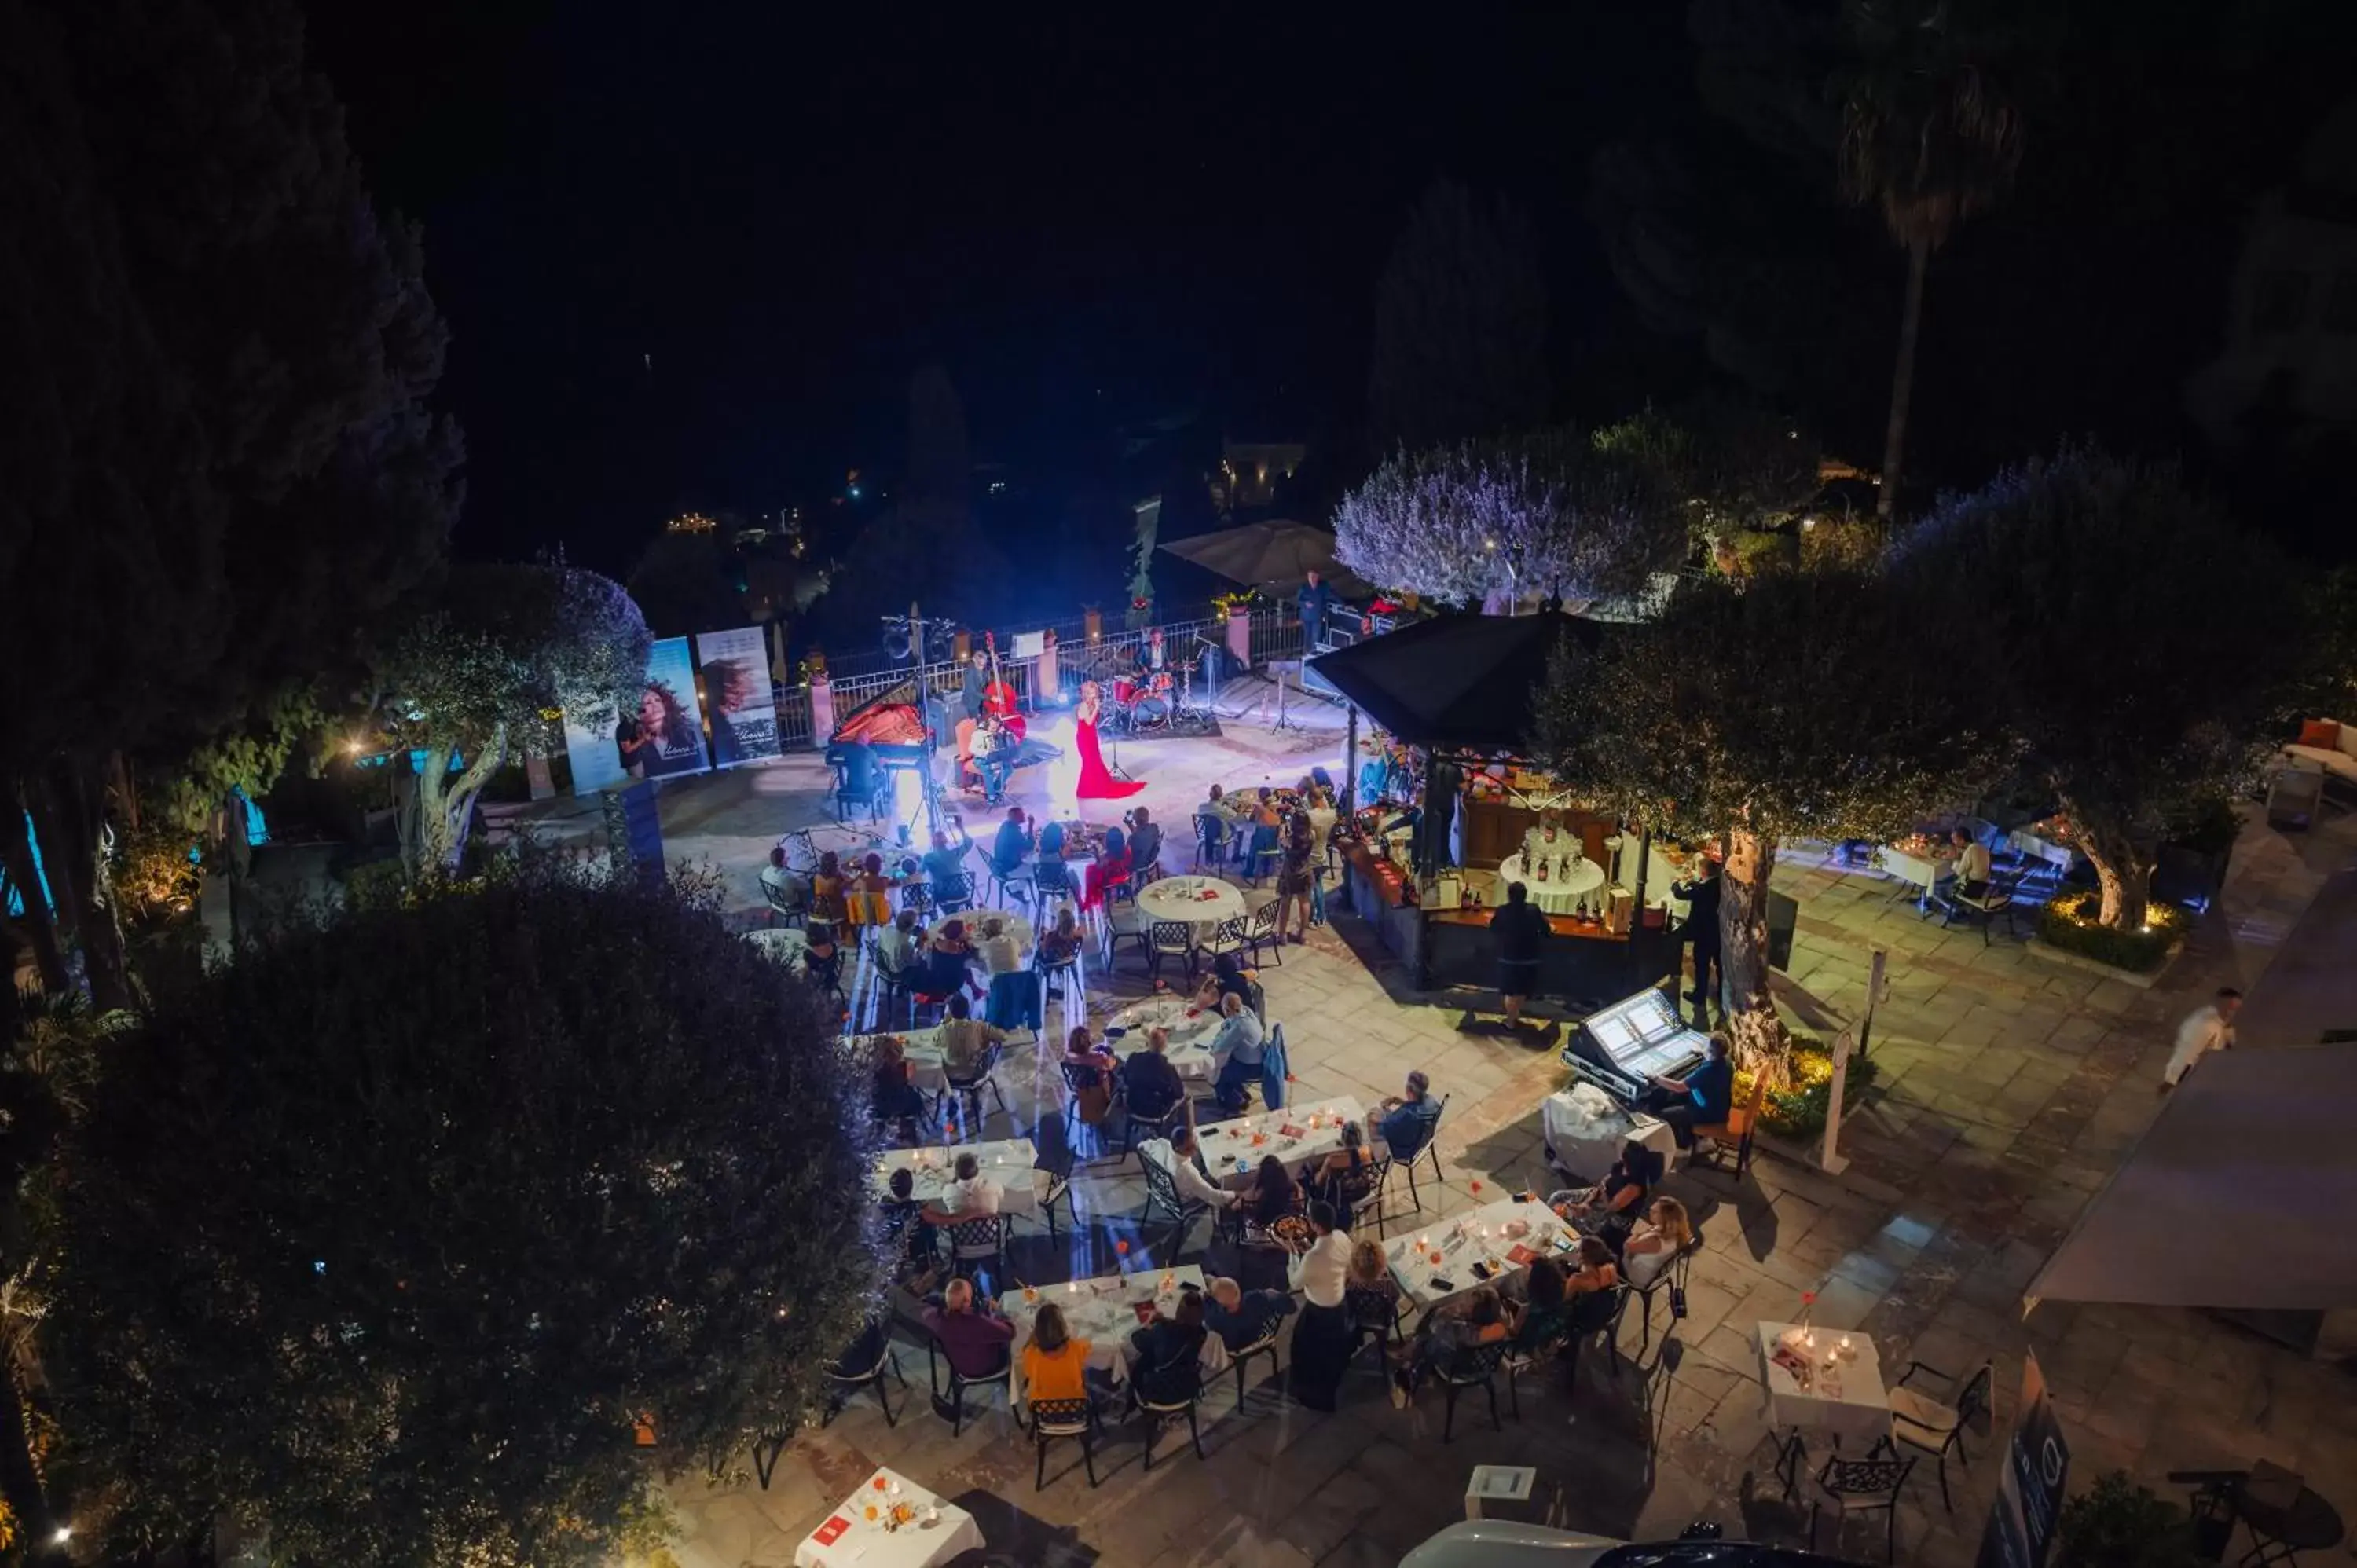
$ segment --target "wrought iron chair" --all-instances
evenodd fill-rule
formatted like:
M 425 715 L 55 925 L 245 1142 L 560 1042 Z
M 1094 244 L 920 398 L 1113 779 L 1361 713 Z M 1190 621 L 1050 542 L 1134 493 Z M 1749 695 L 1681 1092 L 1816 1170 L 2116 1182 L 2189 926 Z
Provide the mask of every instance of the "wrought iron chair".
M 1886 1562 L 1895 1562 L 1896 1509 L 1903 1486 L 1916 1461 L 1889 1459 L 1845 1460 L 1837 1456 L 1830 1458 L 1814 1479 L 1815 1491 L 1811 1499 L 1808 1546 L 1814 1552 L 1820 1510 L 1829 1506 L 1836 1516 L 1837 1542 L 1841 1521 L 1854 1514 L 1881 1511 L 1886 1515 Z
M 1093 1466 L 1093 1444 L 1098 1429 L 1093 1402 L 1084 1397 L 1066 1400 L 1032 1400 L 1031 1404 L 1031 1428 L 1037 1456 L 1035 1492 L 1044 1489 L 1048 1444 L 1058 1438 L 1076 1439 L 1082 1450 L 1084 1464 L 1092 1490 L 1099 1483 Z
M 1240 935 L 1242 942 L 1251 952 L 1256 964 L 1260 961 L 1264 947 L 1272 953 L 1277 966 L 1282 967 L 1283 937 L 1276 925 L 1277 898 L 1270 898 L 1250 912 L 1245 918 Z
M 1955 1376 L 1912 1359 L 1896 1385 L 1889 1391 L 1894 1444 L 1903 1444 L 1935 1457 L 1944 1508 L 1953 1511 L 1944 1471 L 1944 1459 L 1952 1451 L 1968 1468 L 1968 1459 L 1962 1444 L 1963 1431 L 1988 1407 L 1994 1372 L 1993 1362 L 1986 1361 L 1960 1385 Z M 1953 1404 L 1933 1399 L 1909 1384 L 1920 1374 L 1928 1374 L 1956 1391 Z
M 929 1383 L 933 1398 L 938 1402 L 944 1392 L 941 1374 L 947 1370 L 947 1393 L 952 1408 L 953 1437 L 962 1433 L 964 1391 L 968 1387 L 1003 1385 L 1009 1389 L 1009 1411 L 1019 1430 L 1023 1424 L 1021 1414 L 1015 1408 L 1012 1398 L 1013 1360 L 1011 1352 L 996 1370 L 971 1378 L 960 1372 L 950 1360 L 947 1349 L 936 1335 L 928 1338 Z
M 1263 1355 L 1267 1356 L 1271 1363 L 1271 1380 L 1275 1380 L 1282 1376 L 1281 1357 L 1277 1343 L 1283 1324 L 1281 1318 L 1260 1337 L 1232 1352 L 1232 1368 L 1235 1377 L 1237 1408 L 1242 1409 L 1245 1396 L 1245 1369 L 1250 1360 Z
M 1495 1380 L 1508 1348 L 1503 1341 L 1469 1347 L 1458 1352 L 1438 1369 L 1446 1401 L 1443 1443 L 1452 1443 L 1454 1410 L 1459 1394 L 1466 1389 L 1480 1387 L 1486 1392 L 1494 1429 L 1502 1430 L 1496 1398 Z
M 1631 1279 L 1627 1287 L 1639 1297 L 1642 1334 L 1638 1356 L 1641 1357 L 1650 1344 L 1652 1307 L 1656 1295 L 1668 1294 L 1672 1323 L 1684 1316 L 1685 1284 L 1692 1258 L 1702 1248 L 1703 1237 L 1699 1228 L 1693 1229 L 1688 1243 L 1673 1256 L 1641 1286 Z
M 1194 980 L 1198 966 L 1198 952 L 1191 926 L 1187 921 L 1157 920 L 1151 921 L 1145 935 L 1148 981 L 1158 981 L 1160 966 L 1165 960 L 1177 960 L 1184 964 L 1187 980 L 1190 983 Z
M 994 1287 L 1003 1282 L 1007 1217 L 1001 1213 L 961 1220 L 949 1226 L 953 1273 L 969 1276 L 984 1264 Z
M 1151 1160 L 1142 1160 L 1147 1194 L 1138 1219 L 1139 1230 L 1151 1240 L 1158 1222 L 1169 1245 L 1166 1265 L 1181 1254 L 1186 1238 L 1197 1219 L 1208 1211 L 1209 1205 L 1182 1197 L 1171 1171 Z
M 1198 1460 L 1206 1458 L 1201 1446 L 1197 1412 L 1204 1393 L 1199 1365 L 1191 1360 L 1185 1367 L 1176 1369 L 1177 1385 L 1157 1389 L 1156 1395 L 1148 1397 L 1140 1383 L 1137 1404 L 1146 1420 L 1144 1445 L 1143 1468 L 1150 1473 L 1155 1442 L 1162 1417 L 1184 1412 Z M 1141 1379 L 1150 1375 L 1142 1368 L 1139 1373 Z M 1153 1375 L 1160 1376 L 1159 1368 Z
M 888 1426 L 898 1424 L 890 1402 L 887 1376 L 899 1379 L 904 1389 L 908 1386 L 893 1354 L 888 1316 L 872 1315 L 859 1337 L 827 1373 L 832 1396 L 821 1423 L 824 1427 L 839 1413 L 851 1393 L 862 1387 L 874 1385 Z M 760 1477 L 763 1489 L 767 1489 L 768 1477 Z

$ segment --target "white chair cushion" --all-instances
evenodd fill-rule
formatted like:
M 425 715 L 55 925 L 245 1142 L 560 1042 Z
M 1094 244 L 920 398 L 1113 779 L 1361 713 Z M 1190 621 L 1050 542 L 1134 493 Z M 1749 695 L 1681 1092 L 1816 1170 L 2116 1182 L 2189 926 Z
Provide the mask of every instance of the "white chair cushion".
M 2357 781 L 2357 758 L 2339 749 L 2328 749 L 2295 745 L 2282 746 L 2282 753 L 2287 759 L 2309 764 L 2345 779 Z M 2357 726 L 2344 726 L 2341 733 L 2344 739 L 2357 733 Z
M 1889 1402 L 1893 1418 L 1893 1434 L 1899 1440 L 1921 1447 L 1937 1450 L 1962 1423 L 1957 1410 L 1903 1386 L 1889 1390 Z

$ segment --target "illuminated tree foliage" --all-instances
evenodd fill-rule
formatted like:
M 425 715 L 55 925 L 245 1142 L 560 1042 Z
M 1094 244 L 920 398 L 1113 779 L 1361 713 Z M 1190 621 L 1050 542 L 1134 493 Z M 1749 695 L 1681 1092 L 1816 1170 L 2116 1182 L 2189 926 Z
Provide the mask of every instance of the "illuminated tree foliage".
M 1975 666 L 1986 699 L 2021 742 L 2027 779 L 2061 807 L 2065 835 L 2094 865 L 2102 895 L 2098 923 L 2118 930 L 2140 927 L 2165 826 L 2252 776 L 2266 725 L 2325 640 L 2310 634 L 2292 572 L 2266 543 L 2234 528 L 2217 506 L 2187 489 L 2173 465 L 2118 459 L 2090 447 L 2067 446 L 2055 456 L 2013 466 L 1974 492 L 1948 498 L 1900 542 L 1892 571 L 1927 617 L 1968 615 L 1971 636 L 1948 639 L 1952 657 Z
M 1642 460 L 1600 449 L 1589 434 L 1567 429 L 1399 455 L 1386 462 L 1336 508 L 1337 558 L 1370 582 L 1448 602 L 1477 603 L 1491 597 L 1551 596 L 1582 601 L 1634 591 L 1654 571 L 1675 564 L 1684 548 L 1684 521 Z
M 443 876 L 457 870 L 474 801 L 520 739 L 548 733 L 550 714 L 565 709 L 587 727 L 613 725 L 620 709 L 636 701 L 651 639 L 638 608 L 619 585 L 599 575 L 556 564 L 468 566 L 454 570 L 439 593 L 394 641 L 384 669 L 381 719 L 395 748 L 424 752 L 400 820 L 404 859 L 412 877 Z
M 1723 956 L 1733 1004 L 1728 1031 L 1745 1059 L 1781 1064 L 1790 1044 L 1769 992 L 1766 898 L 1779 845 L 1792 839 L 1894 838 L 1950 800 L 1971 798 L 2005 766 L 2007 741 L 1976 723 L 1968 667 L 1911 617 L 1904 601 L 1871 573 L 1827 569 L 1776 572 L 1739 584 L 1715 577 L 1682 585 L 1655 619 L 1616 629 L 1591 660 L 1562 655 L 1540 703 L 1540 746 L 1549 765 L 1595 800 L 1652 832 L 1694 840 L 1725 836 L 1727 853 L 1721 909 Z
M 856 1334 L 876 1288 L 865 1092 L 812 993 L 673 889 L 584 886 L 531 865 L 490 885 L 437 888 L 322 929 L 280 932 L 114 1040 L 57 1170 L 63 1241 L 49 1323 L 52 1376 L 78 1496 L 109 1506 L 105 1545 L 120 1558 L 203 1532 L 220 1510 L 268 1533 L 274 1561 L 303 1563 L 600 1565 L 645 1538 L 649 1474 L 744 1464 L 751 1432 L 791 1432 L 823 1394 L 823 1369 Z M 658 1446 L 636 1448 L 633 1423 L 651 1416 Z

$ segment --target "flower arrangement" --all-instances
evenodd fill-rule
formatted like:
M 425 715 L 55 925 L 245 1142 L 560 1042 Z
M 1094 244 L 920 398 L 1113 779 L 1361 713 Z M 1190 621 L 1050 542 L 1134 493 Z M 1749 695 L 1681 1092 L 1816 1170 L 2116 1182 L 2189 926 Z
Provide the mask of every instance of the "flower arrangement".
M 1249 587 L 1215 596 L 1211 602 L 1215 614 L 1224 618 L 1239 608 L 1248 609 L 1260 599 L 1256 590 Z

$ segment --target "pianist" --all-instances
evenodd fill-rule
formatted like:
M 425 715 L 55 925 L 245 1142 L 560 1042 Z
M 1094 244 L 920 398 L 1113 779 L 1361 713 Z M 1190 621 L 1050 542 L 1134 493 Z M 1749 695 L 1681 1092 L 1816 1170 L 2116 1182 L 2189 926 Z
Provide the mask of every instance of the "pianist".
M 1721 1125 L 1727 1121 L 1731 1111 L 1734 1075 L 1725 1038 L 1714 1035 L 1709 1040 L 1706 1058 L 1682 1079 L 1655 1074 L 1641 1105 L 1671 1127 L 1678 1147 L 1684 1150 L 1693 1146 L 1695 1127 Z

